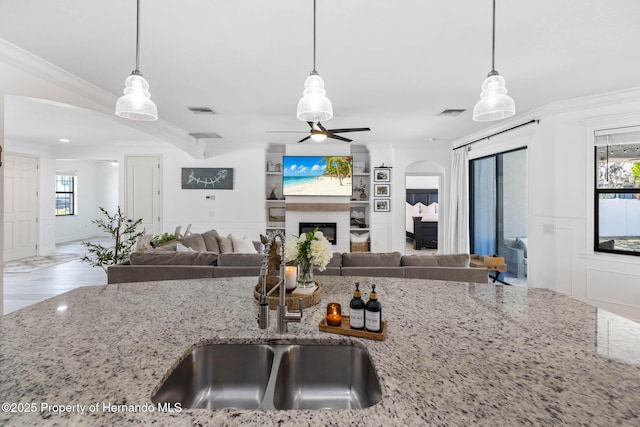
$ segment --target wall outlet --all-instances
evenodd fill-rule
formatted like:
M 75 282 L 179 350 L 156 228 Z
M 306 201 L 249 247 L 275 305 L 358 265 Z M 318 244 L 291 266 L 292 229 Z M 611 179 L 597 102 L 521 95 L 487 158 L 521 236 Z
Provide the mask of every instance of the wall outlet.
M 209 217 L 215 217 L 215 212 L 213 211 L 209 211 Z

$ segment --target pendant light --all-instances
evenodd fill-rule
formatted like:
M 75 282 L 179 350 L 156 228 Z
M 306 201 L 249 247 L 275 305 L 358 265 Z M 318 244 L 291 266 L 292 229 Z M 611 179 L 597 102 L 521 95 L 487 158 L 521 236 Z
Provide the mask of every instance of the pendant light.
M 158 119 L 157 108 L 153 101 L 150 98 L 149 85 L 143 75 L 139 70 L 139 54 L 140 0 L 137 0 L 136 45 L 136 67 L 128 77 L 125 82 L 124 95 L 118 99 L 116 106 L 115 114 L 120 117 L 134 120 L 153 121 Z
M 316 0 L 313 0 L 313 69 L 305 81 L 303 95 L 297 106 L 297 118 L 303 121 L 316 123 L 323 122 L 332 118 L 333 114 L 331 101 L 326 96 L 326 92 L 324 89 L 324 82 L 316 70 Z
M 495 69 L 495 6 L 496 0 L 493 0 L 493 21 L 492 44 L 492 68 L 482 85 L 481 100 L 474 106 L 473 117 L 473 121 L 491 121 L 503 119 L 515 115 L 515 104 L 513 99 L 507 95 L 506 83 L 504 79 Z

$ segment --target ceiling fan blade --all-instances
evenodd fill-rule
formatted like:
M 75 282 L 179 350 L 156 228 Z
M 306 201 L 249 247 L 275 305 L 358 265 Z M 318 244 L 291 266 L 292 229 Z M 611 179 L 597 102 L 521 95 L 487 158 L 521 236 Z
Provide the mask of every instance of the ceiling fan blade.
M 318 121 L 317 126 L 323 133 L 327 134 L 328 132 L 326 128 L 319 122 Z
M 310 134 L 309 136 L 306 137 L 296 142 L 300 143 L 306 141 L 306 140 L 311 138 Z
M 328 132 L 336 133 L 353 132 L 366 131 L 370 131 L 371 129 L 367 127 L 368 128 L 354 128 L 334 129 L 329 129 Z
M 329 132 L 328 134 L 327 132 L 327 137 L 347 142 L 352 142 L 352 140 Z

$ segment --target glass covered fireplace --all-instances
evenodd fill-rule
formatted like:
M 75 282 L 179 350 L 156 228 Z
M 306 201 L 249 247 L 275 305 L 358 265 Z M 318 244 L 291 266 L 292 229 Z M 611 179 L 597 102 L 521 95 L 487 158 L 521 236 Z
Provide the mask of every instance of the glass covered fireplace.
M 299 225 L 299 235 L 303 235 L 301 234 L 312 231 L 317 227 L 324 235 L 327 239 L 332 245 L 336 245 L 336 235 L 337 237 L 336 228 L 336 222 L 330 223 L 322 222 L 324 223 L 316 222 L 300 222 Z

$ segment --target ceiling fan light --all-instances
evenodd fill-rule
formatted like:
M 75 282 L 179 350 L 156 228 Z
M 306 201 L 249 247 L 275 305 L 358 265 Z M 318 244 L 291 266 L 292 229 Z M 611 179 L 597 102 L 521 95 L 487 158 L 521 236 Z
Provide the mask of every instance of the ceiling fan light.
M 327 139 L 327 135 L 320 131 L 312 131 L 311 135 L 311 139 L 316 142 L 321 142 Z
M 324 80 L 317 74 L 312 73 L 305 81 L 305 88 L 303 92 L 303 96 L 299 102 L 297 108 L 297 118 L 303 121 L 310 122 L 321 122 L 329 120 L 333 117 L 333 113 L 331 101 L 326 96 L 326 92 L 324 89 Z
M 507 95 L 506 83 L 503 77 L 493 70 L 483 82 L 482 87 L 481 98 L 475 106 L 473 112 L 473 121 L 491 121 L 503 119 L 515 115 L 515 103 L 513 99 Z
M 134 120 L 153 121 L 158 119 L 157 107 L 154 102 L 150 99 L 149 84 L 139 72 L 134 71 L 131 75 L 127 77 L 125 84 L 124 95 L 117 100 L 115 114 L 120 117 Z

